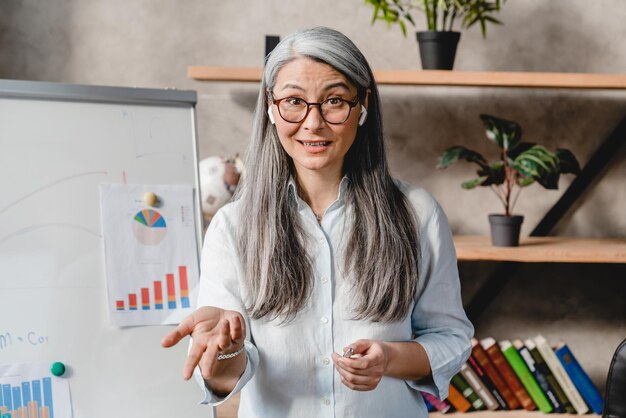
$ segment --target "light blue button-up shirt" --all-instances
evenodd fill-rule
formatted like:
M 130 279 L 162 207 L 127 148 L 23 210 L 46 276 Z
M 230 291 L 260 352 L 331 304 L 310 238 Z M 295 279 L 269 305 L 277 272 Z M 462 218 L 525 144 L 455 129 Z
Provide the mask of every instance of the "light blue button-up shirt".
M 215 306 L 240 312 L 245 316 L 247 333 L 245 346 L 248 359 L 246 368 L 235 388 L 226 398 L 220 398 L 207 389 L 197 367 L 194 376 L 205 392 L 204 403 L 217 405 L 241 391 L 239 417 L 279 418 L 284 417 L 311 418 L 428 417 L 420 391 L 428 392 L 440 398 L 447 397 L 449 381 L 467 359 L 471 350 L 470 339 L 473 334 L 473 328 L 462 307 L 456 256 L 447 219 L 436 201 L 423 189 L 400 182 L 395 182 L 408 198 L 417 215 L 420 241 L 419 282 L 412 309 L 403 321 L 388 323 L 353 320 L 351 287 L 342 274 L 344 262 L 341 249 L 347 238 L 344 226 L 353 214 L 343 198 L 349 179 L 343 178 L 337 200 L 326 210 L 320 225 L 309 206 L 298 197 L 298 209 L 304 228 L 311 238 L 307 248 L 313 259 L 314 284 L 309 304 L 292 322 L 282 323 L 278 320 L 252 319 L 245 314 L 244 304 L 246 287 L 236 245 L 239 214 L 237 202 L 226 205 L 213 218 L 206 235 L 202 254 L 200 290 L 198 306 Z M 414 340 L 421 344 L 427 352 L 433 376 L 427 381 L 411 381 L 385 376 L 373 391 L 354 391 L 343 385 L 331 359 L 332 352 L 342 353 L 342 348 L 359 339 L 371 339 L 396 342 Z M 289 187 L 297 195 L 293 181 Z

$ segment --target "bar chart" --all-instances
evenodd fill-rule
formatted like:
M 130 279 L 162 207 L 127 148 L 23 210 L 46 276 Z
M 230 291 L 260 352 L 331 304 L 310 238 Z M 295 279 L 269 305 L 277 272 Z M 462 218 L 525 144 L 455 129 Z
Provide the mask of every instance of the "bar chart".
M 44 378 L 39 380 L 25 381 L 18 385 L 2 384 L 0 395 L 0 418 L 54 418 L 54 413 L 51 378 Z
M 141 307 L 141 311 L 160 310 L 164 310 L 165 305 L 163 295 L 163 281 L 157 280 L 153 282 L 151 287 L 141 287 L 138 292 L 129 293 L 125 299 L 117 299 L 115 302 L 115 310 L 119 312 L 130 311 L 137 311 Z M 172 310 L 179 308 L 190 308 L 189 287 L 187 271 L 187 266 L 178 266 L 178 279 L 177 281 L 174 273 L 165 273 L 165 288 L 167 292 L 167 309 Z M 138 301 L 138 294 L 140 297 L 140 306 Z

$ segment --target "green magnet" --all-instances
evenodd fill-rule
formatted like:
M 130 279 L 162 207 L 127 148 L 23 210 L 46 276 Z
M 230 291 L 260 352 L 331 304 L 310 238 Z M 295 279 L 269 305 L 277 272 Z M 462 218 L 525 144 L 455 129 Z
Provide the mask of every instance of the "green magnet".
M 51 373 L 55 376 L 59 377 L 63 375 L 65 373 L 66 369 L 65 365 L 63 363 L 59 362 L 55 362 L 51 367 Z

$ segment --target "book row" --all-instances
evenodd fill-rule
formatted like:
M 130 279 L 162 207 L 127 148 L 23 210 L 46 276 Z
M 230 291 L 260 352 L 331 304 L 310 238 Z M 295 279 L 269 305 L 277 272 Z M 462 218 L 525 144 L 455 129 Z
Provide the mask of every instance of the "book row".
M 512 410 L 522 408 L 529 411 L 539 410 L 545 413 L 558 413 L 583 414 L 590 412 L 601 414 L 604 406 L 603 398 L 566 343 L 561 343 L 552 348 L 543 336 L 539 335 L 531 339 L 504 340 L 497 342 L 493 338 L 473 339 L 471 355 L 458 374 L 453 377 L 450 385 L 448 399 L 441 400 L 428 393 L 422 393 L 429 409 L 444 413 L 452 411 L 467 412 L 475 410 Z

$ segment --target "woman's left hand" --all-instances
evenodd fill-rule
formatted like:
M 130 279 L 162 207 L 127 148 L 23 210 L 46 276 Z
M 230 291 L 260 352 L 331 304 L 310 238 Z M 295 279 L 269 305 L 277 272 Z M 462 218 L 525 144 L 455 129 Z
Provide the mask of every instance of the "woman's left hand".
M 373 340 L 359 340 L 346 347 L 344 351 L 352 347 L 353 353 L 351 358 L 345 358 L 336 353 L 332 354 L 333 361 L 340 375 L 342 383 L 353 390 L 362 391 L 368 391 L 376 388 L 385 373 L 387 366 L 389 354 L 384 342 Z

